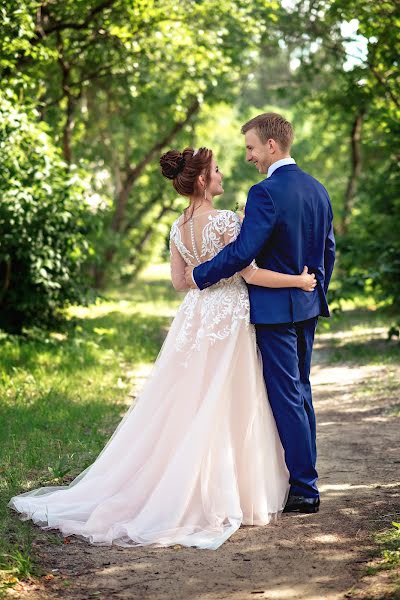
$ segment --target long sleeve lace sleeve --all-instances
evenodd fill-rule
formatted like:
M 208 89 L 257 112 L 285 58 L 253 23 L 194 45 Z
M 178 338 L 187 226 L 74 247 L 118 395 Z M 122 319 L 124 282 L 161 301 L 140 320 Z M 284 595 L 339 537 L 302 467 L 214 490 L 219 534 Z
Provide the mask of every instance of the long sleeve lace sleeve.
M 185 276 L 185 270 L 186 264 L 183 258 L 179 252 L 173 239 L 173 230 L 172 228 L 170 238 L 170 261 L 171 277 L 172 283 L 174 287 L 177 291 L 183 291 L 189 289 L 186 283 Z
M 240 272 L 241 276 L 245 279 L 246 283 L 263 287 L 276 288 L 283 288 L 294 287 L 303 289 L 305 291 L 314 291 L 311 287 L 312 277 L 309 275 L 294 275 L 281 273 L 258 267 L 254 260 L 251 264 Z

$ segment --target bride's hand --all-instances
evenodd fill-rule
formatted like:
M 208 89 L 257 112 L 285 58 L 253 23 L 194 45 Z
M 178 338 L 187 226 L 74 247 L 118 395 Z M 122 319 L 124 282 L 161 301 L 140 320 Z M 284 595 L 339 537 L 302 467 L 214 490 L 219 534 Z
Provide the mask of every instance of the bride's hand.
M 315 274 L 309 274 L 308 272 L 308 268 L 306 265 L 303 269 L 303 272 L 299 275 L 300 289 L 309 292 L 313 291 L 317 284 L 316 277 L 315 279 Z

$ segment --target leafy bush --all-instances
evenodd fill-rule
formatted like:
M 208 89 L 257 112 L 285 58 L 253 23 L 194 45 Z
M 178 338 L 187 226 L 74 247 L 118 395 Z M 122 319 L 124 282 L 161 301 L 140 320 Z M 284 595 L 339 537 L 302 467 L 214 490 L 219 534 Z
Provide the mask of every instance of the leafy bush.
M 20 106 L 9 98 L 0 95 L 0 149 L 1 159 L 0 182 L 0 328 L 10 332 L 20 333 L 25 326 L 47 326 L 66 305 L 83 301 L 87 290 L 83 278 L 83 265 L 91 249 L 87 238 L 93 218 L 86 201 L 84 184 L 76 169 L 68 170 L 35 111 Z
M 393 158 L 391 162 L 383 162 L 380 169 L 377 165 L 373 172 L 367 172 L 362 181 L 358 200 L 355 206 L 353 217 L 348 233 L 340 242 L 339 246 L 341 250 L 341 266 L 345 270 L 347 278 L 344 282 L 345 287 L 355 289 L 356 293 L 365 292 L 373 295 L 379 300 L 387 301 L 393 305 L 397 303 L 400 292 L 400 239 L 399 234 L 400 212 L 400 185 L 397 160 Z

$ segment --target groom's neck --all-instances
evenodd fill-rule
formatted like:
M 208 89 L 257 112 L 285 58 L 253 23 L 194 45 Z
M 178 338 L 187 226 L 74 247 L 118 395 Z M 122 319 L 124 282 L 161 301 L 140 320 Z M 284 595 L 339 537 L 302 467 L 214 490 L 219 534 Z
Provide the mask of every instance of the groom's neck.
M 286 152 L 286 153 L 275 154 L 271 163 L 271 165 L 280 160 L 287 158 L 291 158 L 291 157 L 290 153 Z

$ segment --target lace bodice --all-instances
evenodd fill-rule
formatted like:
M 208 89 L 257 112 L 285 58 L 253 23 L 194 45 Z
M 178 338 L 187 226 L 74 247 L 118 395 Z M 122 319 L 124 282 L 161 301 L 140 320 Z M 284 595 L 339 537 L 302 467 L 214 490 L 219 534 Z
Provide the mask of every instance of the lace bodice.
M 176 289 L 185 289 L 184 270 L 186 265 L 194 266 L 211 259 L 228 243 L 235 240 L 240 230 L 240 219 L 234 212 L 227 210 L 213 210 L 199 215 L 195 215 L 190 219 L 185 219 L 183 214 L 173 223 L 170 234 L 171 268 L 172 280 Z
M 176 334 L 175 346 L 178 351 L 183 353 L 184 359 L 183 364 L 187 365 L 192 352 L 201 348 L 202 344 L 214 343 L 218 340 L 224 340 L 242 323 L 249 326 L 249 302 L 246 284 L 238 273 L 202 291 L 195 289 L 189 290 L 178 312 L 184 312 L 184 317 Z M 214 210 L 185 221 L 183 215 L 172 224 L 170 236 L 171 264 L 171 274 L 174 287 L 179 290 L 186 290 L 185 273 L 186 265 L 194 266 L 211 259 L 227 244 L 235 240 L 240 231 L 240 219 L 234 212 L 227 210 Z

